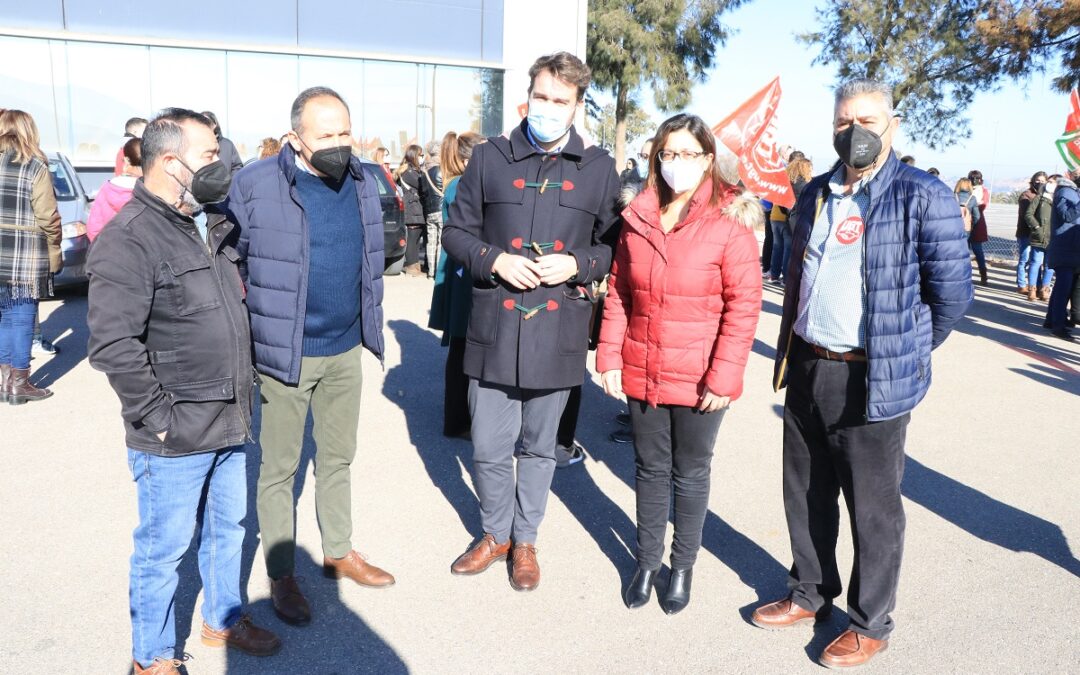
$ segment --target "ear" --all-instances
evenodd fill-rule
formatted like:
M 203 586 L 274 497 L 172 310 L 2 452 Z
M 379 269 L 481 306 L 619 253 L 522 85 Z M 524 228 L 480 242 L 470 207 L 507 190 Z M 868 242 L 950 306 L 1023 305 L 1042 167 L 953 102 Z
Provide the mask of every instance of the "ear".
M 301 142 L 298 135 L 294 130 L 290 130 L 287 134 L 289 143 L 293 149 L 297 154 L 301 154 L 302 146 Z

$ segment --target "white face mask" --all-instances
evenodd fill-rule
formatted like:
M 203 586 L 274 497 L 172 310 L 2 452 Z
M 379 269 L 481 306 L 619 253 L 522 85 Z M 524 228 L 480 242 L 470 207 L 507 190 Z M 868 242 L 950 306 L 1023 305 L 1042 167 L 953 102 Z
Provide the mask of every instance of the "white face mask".
M 661 175 L 665 181 L 675 194 L 680 194 L 696 187 L 700 183 L 704 173 L 700 159 L 685 160 L 677 157 L 670 162 L 661 163 Z

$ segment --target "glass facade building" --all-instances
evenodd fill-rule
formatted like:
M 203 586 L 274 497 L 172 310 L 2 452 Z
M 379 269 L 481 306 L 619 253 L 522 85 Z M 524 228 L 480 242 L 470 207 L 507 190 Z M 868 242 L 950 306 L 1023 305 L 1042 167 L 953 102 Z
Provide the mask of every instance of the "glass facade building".
M 523 66 L 504 62 L 503 43 L 509 39 L 502 0 L 450 0 L 439 3 L 401 0 L 233 0 L 212 5 L 193 5 L 133 0 L 51 0 L 30 4 L 15 0 L 0 0 L 0 107 L 23 109 L 32 114 L 40 127 L 43 148 L 66 153 L 77 166 L 111 165 L 122 140 L 123 123 L 132 116 L 151 117 L 156 110 L 172 106 L 216 112 L 225 135 L 234 141 L 243 159 L 253 158 L 263 137 L 279 137 L 289 129 L 289 105 L 300 90 L 316 84 L 338 90 L 351 108 L 354 138 L 369 152 L 382 144 L 398 159 L 407 143 L 424 143 L 451 130 L 498 134 L 505 128 L 504 73 Z

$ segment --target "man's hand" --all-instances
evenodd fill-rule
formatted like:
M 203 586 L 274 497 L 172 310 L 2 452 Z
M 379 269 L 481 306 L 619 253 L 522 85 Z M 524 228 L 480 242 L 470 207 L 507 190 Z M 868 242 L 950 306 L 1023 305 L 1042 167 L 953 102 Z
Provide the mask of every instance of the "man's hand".
M 713 393 L 707 388 L 705 388 L 697 409 L 706 413 L 710 413 L 727 407 L 730 403 L 730 397 L 726 396 L 719 396 Z
M 625 399 L 622 388 L 621 375 L 621 370 L 617 369 L 612 369 L 601 374 L 601 379 L 603 388 L 606 394 L 613 397 L 621 400 Z
M 545 285 L 554 286 L 564 283 L 578 274 L 578 260 L 573 256 L 566 253 L 540 256 L 536 262 L 540 272 L 540 282 Z
M 539 265 L 526 257 L 501 252 L 493 265 L 493 271 L 499 278 L 520 290 L 528 290 L 536 288 L 541 283 L 541 274 Z

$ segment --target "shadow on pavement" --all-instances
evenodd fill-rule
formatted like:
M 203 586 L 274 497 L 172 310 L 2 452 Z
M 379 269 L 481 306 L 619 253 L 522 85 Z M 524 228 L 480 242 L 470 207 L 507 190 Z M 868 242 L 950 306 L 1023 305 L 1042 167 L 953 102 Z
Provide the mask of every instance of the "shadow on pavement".
M 51 357 L 35 355 L 31 364 L 32 380 L 38 387 L 53 387 L 58 381 L 81 363 L 87 356 L 87 345 L 89 334 L 87 323 L 87 295 L 69 291 L 50 301 L 43 301 L 43 305 L 52 302 L 60 303 L 41 324 L 42 336 L 53 342 L 58 351 Z
M 1062 530 L 1058 525 L 1009 505 L 922 464 L 909 456 L 907 460 L 902 488 L 904 496 L 974 536 L 987 542 L 1013 551 L 1032 553 L 1080 578 L 1080 561 L 1073 554 Z
M 479 537 L 482 529 L 478 501 L 462 473 L 462 465 L 472 476 L 472 447 L 470 441 L 446 438 L 442 434 L 442 396 L 447 349 L 441 346 L 437 336 L 409 321 L 392 320 L 388 324 L 401 351 L 401 363 L 388 371 L 384 380 L 383 395 L 402 409 L 408 429 L 410 441 L 417 451 L 432 482 L 455 511 L 469 536 Z

